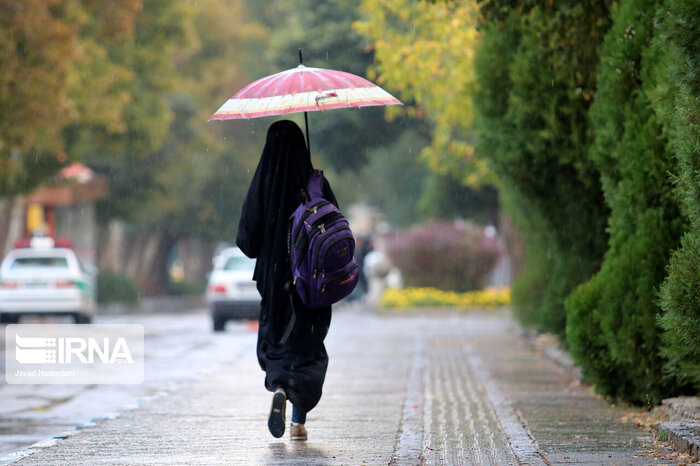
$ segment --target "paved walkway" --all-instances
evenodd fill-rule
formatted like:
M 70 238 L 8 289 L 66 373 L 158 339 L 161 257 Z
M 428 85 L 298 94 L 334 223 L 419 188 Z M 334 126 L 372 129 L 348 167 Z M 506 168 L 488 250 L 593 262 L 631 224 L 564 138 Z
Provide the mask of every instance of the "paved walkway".
M 271 397 L 262 386 L 263 377 L 254 355 L 254 346 L 238 361 L 169 393 L 164 393 L 112 419 L 17 455 L 18 464 L 449 464 L 660 464 L 660 459 L 644 456 L 644 446 L 652 443 L 651 434 L 621 420 L 622 414 L 594 396 L 589 388 L 580 386 L 567 372 L 524 343 L 508 315 L 503 313 L 442 316 L 379 317 L 358 311 L 337 311 L 327 342 L 330 364 L 322 401 L 308 416 L 309 441 L 292 443 L 287 436 L 276 440 L 267 432 L 266 419 Z

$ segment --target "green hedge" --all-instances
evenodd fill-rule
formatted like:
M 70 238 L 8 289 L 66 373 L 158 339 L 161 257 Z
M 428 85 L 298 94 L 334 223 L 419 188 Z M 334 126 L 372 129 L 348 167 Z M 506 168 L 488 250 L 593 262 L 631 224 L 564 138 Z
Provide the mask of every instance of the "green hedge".
M 700 18 L 698 1 L 669 0 L 581 1 L 542 2 L 493 0 L 482 1 L 481 41 L 475 63 L 479 85 L 475 95 L 476 150 L 497 176 L 504 208 L 510 213 L 525 239 L 527 258 L 526 270 L 513 286 L 513 307 L 521 322 L 566 337 L 573 356 L 600 393 L 638 403 L 657 403 L 661 398 L 700 389 L 700 252 L 700 68 Z
M 172 296 L 187 296 L 203 294 L 205 292 L 206 286 L 205 285 L 188 281 L 182 281 L 178 282 L 170 281 L 168 284 L 168 294 Z
M 665 2 L 664 15 L 659 25 L 660 32 L 654 45 L 659 48 L 661 56 L 657 63 L 658 82 L 654 106 L 662 121 L 669 141 L 669 146 L 677 161 L 677 169 L 673 177 L 676 187 L 676 193 L 685 214 L 690 221 L 688 230 L 682 239 L 680 248 L 673 252 L 667 271 L 668 275 L 660 289 L 660 303 L 664 312 L 658 320 L 663 330 L 661 354 L 666 358 L 665 374 L 678 380 L 680 384 L 690 384 L 696 392 L 700 391 L 700 295 L 700 80 L 700 14 L 698 2 L 673 0 Z
M 656 84 L 650 70 L 658 59 L 658 49 L 650 46 L 653 35 L 657 2 L 650 0 L 631 0 L 614 6 L 612 12 L 614 23 L 600 52 L 601 59 L 596 100 L 591 110 L 591 119 L 597 139 L 590 153 L 601 174 L 607 203 L 611 209 L 608 230 L 610 235 L 609 248 L 601 269 L 590 282 L 576 290 L 566 303 L 569 317 L 567 335 L 573 357 L 582 367 L 584 375 L 593 380 L 600 393 L 641 403 L 656 402 L 672 391 L 672 383 L 662 376 L 663 360 L 659 354 L 660 333 L 655 321 L 658 311 L 655 295 L 663 278 L 670 251 L 677 246 L 683 223 L 668 175 L 675 167 L 674 159 L 667 149 L 661 126 L 647 94 Z
M 565 328 L 564 298 L 579 284 L 588 280 L 599 267 L 606 248 L 605 222 L 608 214 L 595 165 L 586 155 L 590 140 L 588 110 L 595 88 L 595 75 L 597 67 L 597 48 L 609 23 L 607 11 L 610 1 L 560 1 L 547 5 L 542 2 L 489 1 L 484 3 L 481 44 L 476 56 L 475 65 L 479 87 L 475 96 L 476 151 L 497 176 L 504 204 L 524 237 L 527 247 L 526 271 L 513 287 L 513 304 L 516 314 L 526 323 L 563 336 Z
M 137 303 L 140 297 L 140 291 L 135 281 L 127 276 L 109 270 L 100 272 L 97 279 L 97 303 L 104 304 L 114 302 L 123 302 L 129 304 L 133 304 Z

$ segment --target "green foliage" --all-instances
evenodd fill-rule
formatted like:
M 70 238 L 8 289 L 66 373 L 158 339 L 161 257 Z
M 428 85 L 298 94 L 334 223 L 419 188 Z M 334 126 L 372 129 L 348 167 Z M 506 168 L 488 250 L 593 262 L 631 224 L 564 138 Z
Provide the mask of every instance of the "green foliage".
M 513 288 L 513 304 L 522 322 L 567 337 L 573 355 L 602 394 L 639 403 L 653 403 L 697 384 L 700 340 L 696 335 L 700 313 L 697 276 L 700 201 L 699 96 L 700 18 L 697 1 L 675 0 L 600 0 L 541 2 L 526 0 L 480 0 L 480 34 L 474 64 L 476 79 L 461 78 L 474 83 L 474 126 L 475 157 L 494 173 L 503 204 L 526 240 L 527 268 Z M 451 24 L 438 13 L 468 8 L 470 2 L 366 0 L 362 4 L 373 16 L 359 27 L 374 38 L 381 76 L 423 105 L 430 115 L 451 113 L 458 107 L 469 117 L 471 99 L 440 87 L 445 81 L 426 49 L 441 55 L 451 40 L 436 44 L 429 32 Z M 454 69 L 467 69 L 472 60 L 468 52 Z M 445 162 L 447 172 L 459 176 L 460 170 Z M 422 29 L 427 18 L 441 24 Z M 447 138 L 460 142 L 464 132 Z
M 386 216 L 387 221 L 395 227 L 407 227 L 416 223 L 419 217 L 417 205 L 421 200 L 422 185 L 426 177 L 430 176 L 427 168 L 419 159 L 420 152 L 429 142 L 427 138 L 416 131 L 406 130 L 396 140 L 392 145 L 377 148 L 373 148 L 368 151 L 368 161 L 359 173 L 358 179 L 353 179 L 356 186 L 366 187 L 361 200 L 371 205 L 377 206 Z
M 76 70 L 72 93 L 81 111 L 78 116 L 63 132 L 67 151 L 97 171 L 106 174 L 110 181 L 110 196 L 99 204 L 98 211 L 101 220 L 118 217 L 134 220 L 158 187 L 157 174 L 167 162 L 156 154 L 166 139 L 174 116 L 167 95 L 178 84 L 176 69 L 175 55 L 189 43 L 191 12 L 179 2 L 146 2 L 134 12 L 121 18 L 125 31 L 112 34 L 103 31 L 114 11 L 98 2 L 87 7 L 88 23 L 81 33 L 83 42 L 87 44 L 85 61 Z M 105 74 L 114 75 L 114 80 L 105 79 Z M 87 88 L 93 92 L 86 96 Z
M 661 306 L 665 312 L 658 321 L 663 329 L 661 354 L 667 359 L 665 370 L 671 376 L 679 380 L 680 384 L 691 384 L 697 393 L 700 389 L 700 338 L 697 333 L 700 326 L 700 235 L 694 232 L 684 236 L 681 242 L 682 247 L 673 253 L 668 269 L 668 276 L 664 282 L 660 292 Z
M 430 171 L 422 161 L 420 156 L 421 152 L 429 143 L 429 139 L 422 133 L 409 127 L 405 129 L 393 144 L 369 149 L 367 164 L 357 173 L 347 173 L 332 180 L 337 195 L 344 199 L 350 199 L 353 191 L 357 191 L 358 185 L 363 188 L 361 193 L 355 195 L 355 200 L 377 207 L 393 227 L 406 228 L 422 221 L 441 219 L 446 220 L 465 219 L 482 224 L 496 224 L 498 205 L 498 195 L 494 187 L 486 185 L 480 188 L 465 186 L 450 175 L 441 175 Z
M 417 207 L 422 218 L 426 220 L 433 219 L 443 219 L 450 220 L 466 218 L 483 225 L 496 225 L 498 213 L 498 193 L 493 186 L 487 185 L 477 188 L 466 186 L 450 175 L 442 175 L 432 172 L 425 179 L 422 187 L 423 191 Z
M 497 176 L 502 195 L 526 241 L 528 263 L 523 275 L 513 288 L 513 305 L 523 321 L 563 336 L 565 321 L 564 298 L 579 284 L 585 281 L 597 270 L 605 250 L 605 221 L 607 213 L 595 167 L 585 153 L 590 144 L 588 110 L 595 88 L 595 74 L 598 62 L 596 52 L 604 30 L 608 27 L 607 1 L 561 2 L 545 5 L 528 2 L 505 2 L 491 1 L 483 12 L 486 16 L 481 26 L 482 39 L 474 62 L 480 87 L 476 90 L 475 109 L 476 155 L 485 159 L 488 166 Z
M 639 403 L 656 402 L 673 392 L 673 383 L 662 376 L 663 361 L 659 355 L 660 333 L 656 323 L 657 312 L 656 292 L 665 274 L 664 269 L 671 250 L 677 246 L 684 223 L 667 174 L 675 170 L 675 164 L 648 96 L 657 84 L 650 70 L 659 58 L 657 49 L 649 47 L 653 34 L 655 0 L 636 0 L 613 7 L 613 23 L 602 48 L 596 100 L 591 110 L 591 120 L 597 138 L 590 154 L 600 172 L 607 203 L 611 210 L 608 226 L 609 248 L 601 269 L 591 281 L 574 292 L 567 302 L 568 315 L 571 320 L 567 332 L 572 354 L 602 394 Z
M 336 69 L 364 76 L 373 59 L 373 53 L 368 47 L 368 41 L 353 30 L 353 23 L 360 18 L 357 3 L 343 0 L 331 0 L 320 2 L 313 0 L 279 0 L 268 3 L 267 7 L 259 10 L 259 19 L 269 27 L 269 46 L 266 50 L 266 57 L 270 65 L 270 73 L 296 67 L 299 63 L 298 49 L 302 49 L 304 66 Z M 312 112 L 308 113 L 311 151 L 313 155 L 320 154 L 337 171 L 342 173 L 348 170 L 359 171 L 367 161 L 368 152 L 371 148 L 388 144 L 403 131 L 402 118 L 388 123 L 384 120 L 385 110 L 379 106 L 359 109 L 348 109 L 325 112 Z
M 660 290 L 660 304 L 663 311 L 658 322 L 663 329 L 661 354 L 667 359 L 665 368 L 666 374 L 678 380 L 682 384 L 689 384 L 696 392 L 700 391 L 700 338 L 697 330 L 700 326 L 700 117 L 700 83 L 697 78 L 700 73 L 700 16 L 698 12 L 698 3 L 679 0 L 670 0 L 665 3 L 664 15 L 659 20 L 659 31 L 654 46 L 659 49 L 660 57 L 655 68 L 657 75 L 657 86 L 652 96 L 654 107 L 662 123 L 677 164 L 673 177 L 677 197 L 689 221 L 689 227 L 681 241 L 681 247 L 673 252 L 667 270 L 668 274 Z
M 97 278 L 97 290 L 96 297 L 98 303 L 105 304 L 115 302 L 122 302 L 128 304 L 136 304 L 140 298 L 140 291 L 135 281 L 127 276 L 111 271 L 101 271 Z
M 255 166 L 260 149 L 252 144 L 251 130 L 261 126 L 242 122 L 207 122 L 208 117 L 231 95 L 251 79 L 242 69 L 239 62 L 252 53 L 251 44 L 261 38 L 263 31 L 259 24 L 249 20 L 244 3 L 231 4 L 222 0 L 211 0 L 204 9 L 180 1 L 148 2 L 132 11 L 133 2 L 123 2 L 117 10 L 100 2 L 89 4 L 89 20 L 80 33 L 86 57 L 75 68 L 73 96 L 79 116 L 63 132 L 68 150 L 96 171 L 106 174 L 110 182 L 110 196 L 98 205 L 98 219 L 101 223 L 117 217 L 152 231 L 163 231 L 170 237 L 196 236 L 210 240 L 230 240 L 234 237 L 238 214 L 248 181 L 248 171 Z M 113 20 L 122 25 L 119 31 L 109 31 Z M 85 88 L 93 89 L 92 93 L 84 93 Z
M 187 281 L 174 282 L 170 281 L 168 285 L 168 294 L 172 296 L 184 296 L 199 295 L 204 293 L 205 289 L 204 285 Z
M 66 2 L 35 0 L 30 0 L 23 2 L 0 2 L 0 94 L 0 195 L 26 192 L 43 182 L 60 167 L 63 148 L 59 130 L 70 120 L 70 101 L 67 97 L 71 68 L 78 56 L 77 35 L 79 24 L 79 2 Z
M 372 78 L 394 90 L 400 91 L 406 106 L 402 108 L 391 108 L 389 112 L 394 115 L 400 112 L 423 118 L 430 124 L 431 144 L 422 151 L 422 157 L 432 171 L 444 176 L 450 176 L 467 185 L 474 186 L 490 181 L 483 159 L 475 156 L 470 128 L 474 115 L 472 108 L 472 92 L 477 82 L 473 67 L 474 45 L 479 41 L 476 26 L 478 9 L 474 0 L 432 3 L 410 0 L 362 0 L 360 8 L 363 14 L 362 20 L 355 23 L 355 28 L 365 36 L 371 38 L 376 62 L 369 72 Z
M 33 147 L 23 152 L 15 151 L 9 155 L 0 155 L 0 195 L 15 194 L 22 194 L 30 191 L 43 183 L 50 183 L 53 177 L 63 165 L 59 159 L 52 151 L 42 151 Z

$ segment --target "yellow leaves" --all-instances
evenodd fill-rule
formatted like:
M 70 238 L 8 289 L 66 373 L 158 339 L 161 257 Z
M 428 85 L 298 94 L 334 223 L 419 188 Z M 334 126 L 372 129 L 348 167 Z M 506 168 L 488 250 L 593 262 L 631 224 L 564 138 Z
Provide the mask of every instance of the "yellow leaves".
M 425 288 L 386 289 L 379 301 L 379 306 L 385 308 L 437 307 L 478 308 L 492 308 L 500 306 L 506 306 L 510 304 L 510 287 L 493 287 L 478 291 L 472 291 L 461 293 L 439 290 L 435 288 L 425 287 Z
M 450 172 L 461 178 L 479 184 L 486 172 L 485 165 L 474 156 L 472 145 L 467 143 L 473 116 L 472 92 L 476 87 L 473 59 L 479 36 L 476 27 L 478 9 L 474 0 L 451 3 L 408 0 L 362 0 L 361 9 L 367 19 L 355 23 L 354 28 L 372 41 L 375 52 L 375 65 L 369 74 L 392 92 L 398 92 L 405 103 L 415 99 L 418 108 L 425 112 L 433 130 L 433 145 L 422 154 L 430 167 L 443 173 Z M 408 114 L 419 112 L 406 110 Z

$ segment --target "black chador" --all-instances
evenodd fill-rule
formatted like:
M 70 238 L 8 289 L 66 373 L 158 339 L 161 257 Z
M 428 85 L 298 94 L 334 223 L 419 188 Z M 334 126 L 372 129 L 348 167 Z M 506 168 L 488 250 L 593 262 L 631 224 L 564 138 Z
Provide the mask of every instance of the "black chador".
M 266 373 L 265 386 L 270 392 L 282 387 L 293 405 L 306 412 L 314 408 L 320 399 L 328 362 L 328 356 L 323 342 L 331 322 L 331 307 L 308 310 L 294 294 L 290 295 L 287 290 L 292 277 L 287 248 L 287 240 L 289 217 L 302 200 L 302 193 L 313 169 L 302 131 L 295 123 L 286 120 L 273 123 L 269 128 L 263 152 L 243 205 L 236 243 L 247 256 L 257 259 L 254 277 L 262 297 L 257 348 L 259 364 Z M 324 178 L 324 197 L 337 205 L 336 199 Z

